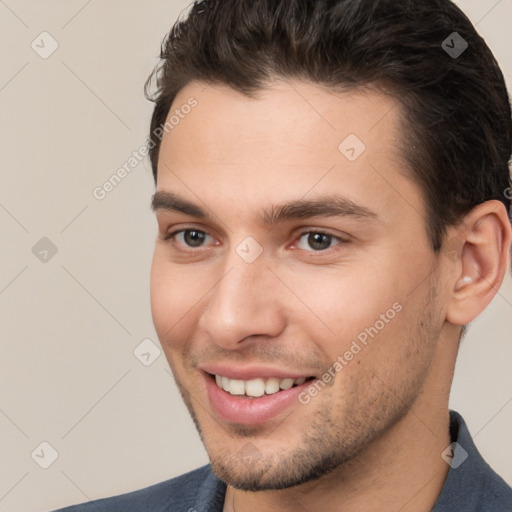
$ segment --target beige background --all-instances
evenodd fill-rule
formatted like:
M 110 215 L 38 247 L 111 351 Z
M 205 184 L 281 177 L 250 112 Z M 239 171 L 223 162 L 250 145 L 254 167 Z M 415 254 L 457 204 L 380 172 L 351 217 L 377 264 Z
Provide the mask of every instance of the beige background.
M 132 353 L 146 337 L 156 342 L 149 308 L 149 272 L 156 224 L 148 207 L 153 185 L 148 163 L 140 164 L 101 202 L 91 195 L 144 143 L 152 106 L 143 99 L 142 86 L 157 58 L 160 41 L 188 1 L 65 0 L 46 1 L 0 0 L 0 55 L 1 160 L 0 215 L 1 251 L 0 280 L 0 511 L 43 511 L 89 499 L 126 492 L 166 479 L 208 462 L 202 445 L 177 392 L 162 354 L 146 367 Z M 451 406 L 464 414 L 485 458 L 512 484 L 511 430 L 512 424 L 512 344 L 512 280 L 510 276 L 488 310 L 471 328 L 463 347 L 457 368 Z M 460 4 L 494 51 L 511 85 L 512 81 L 511 30 L 512 0 L 459 0 Z M 42 237 L 48 237 L 59 251 L 42 263 L 31 250 Z M 51 50 L 50 36 L 38 36 L 45 30 L 60 46 L 45 60 L 31 48 L 32 40 L 40 53 Z M 52 450 L 41 442 L 48 442 L 59 456 L 46 470 L 39 466 L 51 462 Z

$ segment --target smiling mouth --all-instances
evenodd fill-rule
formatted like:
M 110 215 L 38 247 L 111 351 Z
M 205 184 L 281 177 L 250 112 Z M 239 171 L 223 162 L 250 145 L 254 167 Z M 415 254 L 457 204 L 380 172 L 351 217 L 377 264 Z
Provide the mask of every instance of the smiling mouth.
M 274 394 L 300 385 L 307 381 L 315 379 L 312 377 L 301 377 L 296 379 L 288 378 L 281 379 L 276 377 L 266 378 L 257 378 L 249 380 L 245 380 L 231 379 L 227 377 L 219 375 L 210 375 L 215 381 L 218 387 L 232 395 L 256 398 L 266 395 Z

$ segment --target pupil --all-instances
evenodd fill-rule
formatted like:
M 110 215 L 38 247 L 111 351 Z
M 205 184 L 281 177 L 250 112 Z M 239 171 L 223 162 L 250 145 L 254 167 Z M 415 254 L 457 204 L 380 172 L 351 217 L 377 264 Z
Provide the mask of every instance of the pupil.
M 200 246 L 203 241 L 204 241 L 205 235 L 204 233 L 198 231 L 192 230 L 188 230 L 187 232 L 186 230 L 184 237 L 185 241 L 189 246 L 196 247 Z
M 308 238 L 308 243 L 313 249 L 322 250 L 329 248 L 331 239 L 330 235 L 319 233 L 311 233 Z

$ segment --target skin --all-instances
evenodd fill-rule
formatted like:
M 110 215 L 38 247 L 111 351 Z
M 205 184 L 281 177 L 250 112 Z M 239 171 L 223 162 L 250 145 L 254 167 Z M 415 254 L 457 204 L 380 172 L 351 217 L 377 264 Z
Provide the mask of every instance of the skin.
M 157 192 L 171 192 L 207 211 L 207 218 L 157 207 L 158 232 L 151 275 L 151 303 L 155 327 L 179 388 L 203 440 L 215 473 L 228 484 L 224 511 L 344 511 L 393 510 L 422 512 L 431 510 L 441 490 L 449 468 L 440 455 L 450 443 L 448 401 L 461 326 L 472 321 L 489 303 L 501 284 L 507 268 L 511 231 L 504 206 L 494 200 L 482 204 L 469 213 L 460 225 L 448 228 L 446 240 L 459 240 L 457 255 L 433 252 L 427 235 L 422 192 L 409 177 L 397 147 L 401 136 L 400 108 L 393 99 L 376 91 L 335 92 L 297 81 L 275 81 L 251 99 L 225 86 L 193 82 L 180 91 L 170 111 L 194 97 L 199 105 L 163 138 L 159 157 Z M 229 423 L 220 418 L 210 404 L 199 366 L 212 363 L 258 364 L 291 370 L 317 378 L 350 348 L 352 341 L 398 302 L 402 310 L 306 405 L 298 403 L 266 423 L 250 426 Z M 373 212 L 375 216 L 309 216 L 265 225 L 260 212 L 293 200 L 312 200 L 340 195 Z M 337 148 L 348 134 L 356 134 L 367 148 L 354 162 L 349 161 Z M 249 264 L 235 250 L 247 236 L 254 237 L 264 252 Z M 208 235 L 199 247 L 189 247 L 183 233 L 165 241 L 165 234 L 185 229 L 202 231 Z M 325 232 L 327 249 L 315 251 L 308 241 L 309 231 Z M 249 463 L 238 454 L 248 447 L 257 454 Z

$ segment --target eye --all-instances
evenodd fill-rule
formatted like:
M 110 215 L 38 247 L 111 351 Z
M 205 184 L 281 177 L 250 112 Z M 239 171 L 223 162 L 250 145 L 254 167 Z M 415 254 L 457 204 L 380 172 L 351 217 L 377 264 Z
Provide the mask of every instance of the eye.
M 307 232 L 301 235 L 296 245 L 297 248 L 308 251 L 313 251 L 317 252 L 326 250 L 342 242 L 341 239 L 330 234 L 321 232 Z
M 204 232 L 196 229 L 183 229 L 185 230 L 176 231 L 166 235 L 165 240 L 171 239 L 187 247 L 191 248 L 195 248 L 203 246 L 206 242 L 210 242 L 214 239 L 211 236 Z

